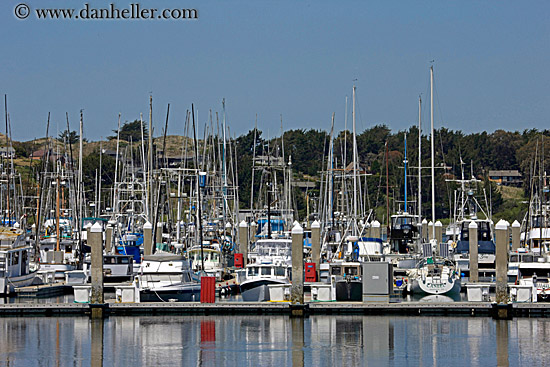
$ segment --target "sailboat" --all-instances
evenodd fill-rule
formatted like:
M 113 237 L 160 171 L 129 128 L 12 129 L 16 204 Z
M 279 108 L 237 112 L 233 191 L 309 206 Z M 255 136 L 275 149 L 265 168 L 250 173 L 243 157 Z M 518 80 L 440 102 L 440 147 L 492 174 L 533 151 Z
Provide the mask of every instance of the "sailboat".
M 436 243 L 435 236 L 435 227 L 434 225 L 432 236 L 432 243 L 424 245 L 424 258 L 418 262 L 416 268 L 409 271 L 410 287 L 410 291 L 418 293 L 424 293 L 436 295 L 459 292 L 461 288 L 461 281 L 460 274 L 457 270 L 457 265 L 453 260 L 447 257 L 446 244 Z M 432 221 L 435 222 L 435 195 L 434 134 L 433 91 L 433 65 L 430 70 L 431 100 L 431 149 L 432 203 Z M 433 248 L 439 248 L 442 253 L 433 255 Z

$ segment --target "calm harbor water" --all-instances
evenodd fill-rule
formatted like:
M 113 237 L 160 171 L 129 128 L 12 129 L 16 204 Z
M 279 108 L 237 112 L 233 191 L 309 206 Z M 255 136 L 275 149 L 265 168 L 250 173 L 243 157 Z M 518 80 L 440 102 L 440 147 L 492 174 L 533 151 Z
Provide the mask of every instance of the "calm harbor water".
M 313 316 L 303 319 L 280 316 L 144 316 L 140 317 L 111 317 L 97 322 L 85 317 L 24 317 L 0 317 L 0 365 L 11 366 L 220 366 L 381 366 L 435 366 L 439 365 L 466 366 L 546 365 L 550 359 L 550 320 L 525 318 L 508 321 L 496 321 L 490 318 L 442 317 L 331 316 Z

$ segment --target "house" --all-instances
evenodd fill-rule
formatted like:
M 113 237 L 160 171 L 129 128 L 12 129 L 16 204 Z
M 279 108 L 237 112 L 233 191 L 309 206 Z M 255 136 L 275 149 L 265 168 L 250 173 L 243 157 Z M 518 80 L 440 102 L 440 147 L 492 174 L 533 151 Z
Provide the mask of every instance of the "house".
M 9 148 L 4 147 L 0 147 L 0 157 L 5 158 L 14 158 L 16 157 L 15 150 L 13 147 L 7 147 Z
M 521 186 L 523 181 L 521 175 L 518 170 L 489 170 L 489 180 L 495 182 L 499 185 L 509 186 L 513 186 L 517 187 Z

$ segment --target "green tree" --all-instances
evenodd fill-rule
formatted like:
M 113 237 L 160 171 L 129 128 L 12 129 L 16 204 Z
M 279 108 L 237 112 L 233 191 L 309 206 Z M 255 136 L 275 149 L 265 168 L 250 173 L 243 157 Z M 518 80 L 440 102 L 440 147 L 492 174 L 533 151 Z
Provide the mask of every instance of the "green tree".
M 69 144 L 76 144 L 79 140 L 79 136 L 76 131 L 72 131 L 66 130 L 61 133 L 60 133 L 58 138 L 56 139 L 61 142 L 65 142 L 65 141 Z
M 142 137 L 142 130 L 141 121 L 136 119 L 132 122 L 127 122 L 123 124 L 120 129 L 120 140 L 128 141 L 141 141 Z M 148 130 L 144 122 L 143 127 L 143 138 L 146 140 L 148 137 Z M 107 138 L 111 140 L 117 138 L 117 130 L 112 131 L 116 134 Z

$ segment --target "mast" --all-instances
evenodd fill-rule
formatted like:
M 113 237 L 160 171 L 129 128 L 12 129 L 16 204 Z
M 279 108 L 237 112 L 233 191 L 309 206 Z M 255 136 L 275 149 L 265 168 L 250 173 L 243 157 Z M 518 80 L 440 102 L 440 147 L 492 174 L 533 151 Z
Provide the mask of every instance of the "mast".
M 7 174 L 7 187 L 6 191 L 7 195 L 7 210 L 8 224 L 9 226 L 11 221 L 10 219 L 11 215 L 10 214 L 10 176 L 12 172 L 11 173 L 9 169 L 6 170 Z M 9 150 L 8 129 L 8 122 L 7 101 L 7 94 L 5 94 L 5 113 L 6 135 L 6 158 Z M 4 221 L 4 225 L 6 224 Z M 9 168 L 9 165 L 5 165 L 8 166 Z
M 388 155 L 389 157 L 388 148 L 388 142 L 386 141 L 385 145 L 386 175 L 386 198 L 387 218 L 387 236 L 389 236 L 390 223 L 390 219 L 389 198 L 389 168 Z
M 357 154 L 356 131 L 356 122 L 355 103 L 356 95 L 355 97 L 356 87 L 354 84 L 353 89 L 353 107 L 352 111 L 353 129 L 353 184 L 354 188 L 353 199 L 353 214 L 354 230 L 356 229 L 357 211 Z
M 148 168 L 148 195 L 150 200 L 149 207 L 149 219 L 151 220 L 150 216 L 153 212 L 153 193 L 151 189 L 153 188 L 152 181 L 153 159 L 153 142 L 152 138 L 153 134 L 152 125 L 152 95 L 150 95 L 149 121 L 149 134 L 148 139 L 149 143 L 148 156 L 149 163 Z
M 432 238 L 435 238 L 435 177 L 434 170 L 435 172 L 434 163 L 434 116 L 433 93 L 433 65 L 430 68 L 430 92 L 431 106 L 430 104 L 431 112 L 431 146 L 431 178 L 432 200 L 432 223 L 434 224 L 432 230 Z
M 192 117 L 194 140 L 195 149 L 196 171 L 196 179 L 197 201 L 197 222 L 201 254 L 201 271 L 204 271 L 204 259 L 203 242 L 202 223 L 201 204 L 201 200 L 199 179 L 198 156 L 198 144 L 196 136 L 195 116 L 194 111 L 194 106 L 192 103 Z
M 422 200 L 421 191 L 422 171 L 421 154 L 422 152 L 421 147 L 422 143 L 421 138 L 422 134 L 421 123 L 421 106 L 422 102 L 421 100 L 421 96 L 419 96 L 418 127 L 418 144 L 419 148 L 418 155 L 418 223 L 420 223 L 422 219 L 422 213 L 421 206 Z
M 60 217 L 60 204 L 59 189 L 60 183 L 59 174 L 59 170 L 57 171 L 56 184 L 56 251 L 60 251 L 60 225 L 59 221 Z
M 112 199 L 113 213 L 115 212 L 114 209 L 115 209 L 117 205 L 115 202 L 116 198 L 118 169 L 119 153 L 120 130 L 121 113 L 119 113 L 118 119 L 117 140 L 116 152 L 115 161 L 115 172 L 113 190 L 112 195 Z
M 252 172 L 251 188 L 250 201 L 250 208 L 252 214 L 253 212 L 253 208 L 254 188 L 254 178 L 255 168 L 256 146 L 257 123 L 257 113 L 256 116 L 254 132 L 253 151 Z
M 404 164 L 404 177 L 405 181 L 404 190 L 404 212 L 407 213 L 407 165 L 408 161 L 407 160 L 407 135 L 405 132 L 404 137 L 404 157 L 405 155 Z
M 79 191 L 79 217 L 81 221 L 83 217 L 83 202 L 84 198 L 83 175 L 83 110 L 80 111 L 79 141 L 79 185 L 78 183 Z

